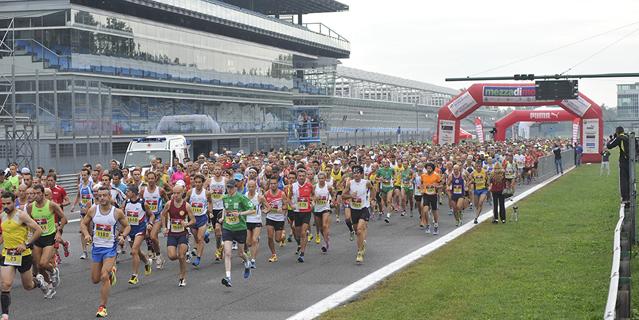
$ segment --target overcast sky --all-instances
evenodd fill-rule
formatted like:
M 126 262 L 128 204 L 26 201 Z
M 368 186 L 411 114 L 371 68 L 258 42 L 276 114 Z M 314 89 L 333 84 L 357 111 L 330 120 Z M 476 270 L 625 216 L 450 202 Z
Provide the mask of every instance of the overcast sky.
M 349 12 L 309 15 L 305 22 L 322 22 L 341 34 L 351 42 L 351 57 L 342 61 L 347 66 L 460 89 L 471 84 L 467 82 L 444 82 L 445 77 L 482 76 L 510 76 L 517 73 L 552 74 L 560 73 L 628 34 L 630 36 L 567 72 L 573 74 L 621 72 L 639 72 L 639 0 L 602 1 L 598 0 L 479 1 L 473 0 L 441 1 L 406 0 L 339 0 L 351 7 Z M 580 79 L 580 90 L 595 101 L 616 107 L 616 83 L 639 83 L 639 78 L 619 79 Z M 634 24 L 586 41 L 530 60 L 487 72 L 486 70 L 546 51 L 632 23 Z

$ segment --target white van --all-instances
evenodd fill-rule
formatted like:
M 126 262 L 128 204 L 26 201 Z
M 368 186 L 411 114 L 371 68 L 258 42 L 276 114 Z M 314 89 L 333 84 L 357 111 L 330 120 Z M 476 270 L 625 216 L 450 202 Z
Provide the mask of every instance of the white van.
M 180 161 L 189 156 L 188 149 L 188 145 L 185 137 L 181 135 L 155 135 L 137 139 L 130 142 L 125 155 L 123 163 L 123 168 L 142 167 L 144 172 L 146 168 L 150 168 L 152 159 L 162 158 L 162 163 L 167 163 L 171 166 L 175 165 L 173 162 L 174 158 L 178 158 Z

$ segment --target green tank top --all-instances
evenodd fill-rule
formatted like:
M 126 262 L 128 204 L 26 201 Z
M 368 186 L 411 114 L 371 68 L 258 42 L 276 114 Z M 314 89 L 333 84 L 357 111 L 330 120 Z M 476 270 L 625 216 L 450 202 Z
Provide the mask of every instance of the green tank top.
M 41 236 L 47 236 L 55 233 L 56 231 L 55 218 L 53 214 L 50 209 L 50 203 L 48 199 L 42 208 L 37 208 L 36 202 L 32 202 L 31 215 L 34 221 L 42 228 L 42 232 Z

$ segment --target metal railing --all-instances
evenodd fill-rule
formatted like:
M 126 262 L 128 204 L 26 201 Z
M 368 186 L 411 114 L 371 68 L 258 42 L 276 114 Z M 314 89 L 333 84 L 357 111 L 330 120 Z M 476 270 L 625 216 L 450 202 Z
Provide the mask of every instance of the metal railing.
M 62 186 L 65 190 L 72 201 L 74 200 L 75 193 L 77 193 L 78 189 L 78 181 L 79 175 L 77 174 L 68 174 L 64 175 L 58 175 L 57 180 L 58 185 Z
M 636 163 L 635 133 L 629 133 L 629 183 L 630 197 L 629 202 L 620 204 L 619 217 L 614 231 L 613 240 L 613 255 L 608 295 L 604 315 L 604 320 L 621 319 L 626 319 L 631 318 L 632 314 L 631 295 L 631 271 L 630 262 L 632 254 L 632 246 L 635 242 L 636 226 L 636 185 L 635 180 L 636 176 L 635 167 Z

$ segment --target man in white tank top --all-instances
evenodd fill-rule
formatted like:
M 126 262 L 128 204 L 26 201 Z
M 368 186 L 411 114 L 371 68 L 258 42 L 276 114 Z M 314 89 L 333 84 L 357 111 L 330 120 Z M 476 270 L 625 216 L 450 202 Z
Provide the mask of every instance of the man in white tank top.
M 93 206 L 89 208 L 81 223 L 81 232 L 84 236 L 84 240 L 89 243 L 93 242 L 92 255 L 91 279 L 94 284 L 102 282 L 100 294 L 100 304 L 96 316 L 99 317 L 107 317 L 107 311 L 106 306 L 111 286 L 115 285 L 117 280 L 116 275 L 117 270 L 115 266 L 116 252 L 116 245 L 115 227 L 118 222 L 121 227 L 122 233 L 117 239 L 117 243 L 124 243 L 130 231 L 130 227 L 126 218 L 122 210 L 114 207 L 111 203 L 111 199 L 110 188 L 101 186 L 97 193 L 99 206 Z M 93 238 L 89 232 L 90 224 L 93 223 Z
M 211 194 L 206 190 L 204 190 L 203 185 L 205 181 L 205 177 L 198 173 L 193 179 L 194 188 L 189 190 L 186 198 L 191 206 L 191 209 L 195 218 L 195 224 L 192 228 L 192 232 L 196 243 L 196 256 L 192 263 L 192 265 L 199 269 L 199 267 L 205 244 L 205 234 L 212 205 Z
M 226 192 L 226 180 L 222 175 L 222 167 L 218 164 L 213 165 L 213 175 L 208 186 L 212 198 L 211 211 L 209 218 L 210 222 L 213 226 L 215 231 L 216 244 L 215 261 L 217 262 L 221 261 L 223 248 L 221 239 L 222 235 L 222 224 L 218 222 L 222 217 L 224 206 L 222 200 Z
M 353 167 L 352 171 L 353 177 L 345 186 L 345 188 L 342 197 L 350 200 L 351 216 L 351 220 L 357 232 L 357 252 L 356 263 L 360 264 L 363 263 L 366 247 L 367 225 L 370 218 L 370 213 L 369 209 L 370 205 L 370 198 L 375 198 L 375 196 L 372 184 L 368 180 L 362 179 L 363 171 L 363 167 L 358 165 Z

